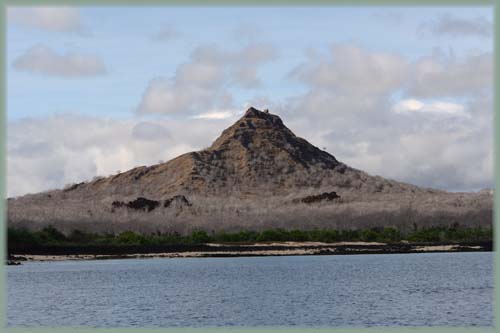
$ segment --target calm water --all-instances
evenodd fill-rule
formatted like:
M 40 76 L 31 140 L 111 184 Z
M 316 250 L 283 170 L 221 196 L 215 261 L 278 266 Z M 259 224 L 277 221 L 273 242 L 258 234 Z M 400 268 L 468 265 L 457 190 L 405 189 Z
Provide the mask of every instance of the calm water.
M 93 261 L 29 263 L 8 267 L 8 325 L 13 326 L 182 326 L 273 326 L 277 325 L 310 326 L 359 326 L 400 325 L 493 326 L 493 282 L 492 253 L 442 253 L 438 254 L 424 254 L 332 256 L 174 259 L 140 259 Z

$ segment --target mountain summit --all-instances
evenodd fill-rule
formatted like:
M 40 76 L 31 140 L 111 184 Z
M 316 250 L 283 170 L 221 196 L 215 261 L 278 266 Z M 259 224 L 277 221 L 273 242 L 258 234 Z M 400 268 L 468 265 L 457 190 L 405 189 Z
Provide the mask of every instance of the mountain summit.
M 339 172 L 344 172 L 346 167 L 329 154 L 312 145 L 305 140 L 296 136 L 291 130 L 286 127 L 278 116 L 249 107 L 242 118 L 223 132 L 208 149 L 189 155 L 196 161 L 192 173 L 196 181 L 189 189 L 202 192 L 211 191 L 237 192 L 262 195 L 262 191 L 279 192 L 286 192 L 298 187 L 311 186 L 318 186 L 318 179 L 312 179 L 306 175 L 314 170 L 335 170 Z
M 321 165 L 326 168 L 334 168 L 340 164 L 333 156 L 323 151 L 312 145 L 305 140 L 296 136 L 285 126 L 280 118 L 276 115 L 271 114 L 267 111 L 262 112 L 252 107 L 246 111 L 243 117 L 230 127 L 223 131 L 222 135 L 216 140 L 209 149 L 213 151 L 230 150 L 239 150 L 244 149 L 248 155 L 247 163 L 265 153 L 278 154 L 272 158 L 279 160 L 282 154 L 287 156 L 283 158 L 291 164 L 298 164 L 305 168 L 315 165 Z M 280 170 L 275 170 L 279 173 Z
M 423 188 L 371 175 L 348 166 L 329 154 L 294 134 L 277 115 L 250 107 L 242 117 L 220 135 L 208 149 L 184 154 L 167 162 L 151 166 L 141 166 L 119 174 L 76 184 L 63 189 L 25 196 L 7 201 L 9 223 L 32 227 L 58 222 L 61 229 L 78 226 L 82 229 L 92 227 L 110 231 L 131 229 L 173 231 L 188 231 L 194 228 L 210 229 L 254 229 L 274 227 L 293 227 L 300 228 L 323 227 L 345 228 L 418 223 L 424 225 L 436 224 L 436 211 L 442 216 L 452 216 L 451 221 L 467 223 L 491 223 L 492 195 L 484 193 L 459 194 Z
M 120 174 L 88 183 L 78 184 L 65 193 L 75 192 L 88 193 L 87 197 L 133 195 L 150 197 L 156 199 L 164 199 L 173 195 L 230 195 L 239 197 L 271 195 L 289 195 L 305 190 L 320 189 L 344 192 L 353 190 L 387 192 L 397 192 L 407 190 L 419 191 L 418 187 L 367 175 L 340 162 L 333 156 L 297 136 L 285 126 L 279 116 L 250 107 L 242 117 L 220 135 L 209 148 L 200 151 L 187 153 L 165 163 L 151 166 L 138 167 Z

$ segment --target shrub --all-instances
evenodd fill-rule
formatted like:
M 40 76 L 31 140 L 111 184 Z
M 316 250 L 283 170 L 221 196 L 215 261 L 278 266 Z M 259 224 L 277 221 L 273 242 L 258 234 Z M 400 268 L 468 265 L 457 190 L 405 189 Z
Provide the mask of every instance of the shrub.
M 256 241 L 284 241 L 287 239 L 286 238 L 284 230 L 280 229 L 270 229 L 262 232 L 257 236 Z
M 61 243 L 62 242 L 66 241 L 66 236 L 61 232 L 51 225 L 45 227 L 41 230 L 35 233 L 36 237 L 37 235 L 41 241 L 49 245 L 56 245 Z
M 211 239 L 205 231 L 200 230 L 196 230 L 192 232 L 190 238 L 191 242 L 195 244 L 200 244 L 207 243 L 211 241 Z
M 380 239 L 380 234 L 373 230 L 363 230 L 360 235 L 360 240 L 367 242 L 372 242 L 376 241 Z
M 146 238 L 142 235 L 136 233 L 132 231 L 126 231 L 121 233 L 114 239 L 114 243 L 118 244 L 135 245 L 142 245 L 146 243 Z
M 83 232 L 79 230 L 75 229 L 70 234 L 67 238 L 67 241 L 71 243 L 83 244 L 87 243 L 91 243 L 97 236 Z
M 8 246 L 18 246 L 22 247 L 29 246 L 38 245 L 42 242 L 36 234 L 25 229 L 8 228 L 7 236 L 8 242 Z
M 79 230 L 73 230 L 67 237 L 61 232 L 52 226 L 48 226 L 39 231 L 34 232 L 26 229 L 9 227 L 7 235 L 9 247 L 45 246 L 98 245 L 160 245 L 183 244 L 201 244 L 211 242 L 229 243 L 234 242 L 265 242 L 288 241 L 315 241 L 331 243 L 341 241 L 396 242 L 402 239 L 415 242 L 449 242 L 457 241 L 462 242 L 491 241 L 493 237 L 492 228 L 463 228 L 455 225 L 451 227 L 438 227 L 422 228 L 403 235 L 399 230 L 391 227 L 353 230 L 316 229 L 308 230 L 300 230 L 270 229 L 259 232 L 255 231 L 243 231 L 232 233 L 220 232 L 209 235 L 204 230 L 195 230 L 190 235 L 184 236 L 178 233 L 156 233 L 148 235 L 140 234 L 133 231 L 126 231 L 116 235 L 108 233 L 104 234 L 87 233 Z
M 393 242 L 400 241 L 401 239 L 401 235 L 399 231 L 399 230 L 396 229 L 391 227 L 385 227 L 382 232 L 380 241 L 389 242 Z

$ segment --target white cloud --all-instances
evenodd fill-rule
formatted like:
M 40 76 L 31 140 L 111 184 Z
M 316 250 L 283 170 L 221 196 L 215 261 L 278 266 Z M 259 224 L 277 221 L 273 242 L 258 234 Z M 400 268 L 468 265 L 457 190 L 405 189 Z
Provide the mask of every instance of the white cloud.
M 189 61 L 178 66 L 177 70 L 171 78 L 159 77 L 151 80 L 148 85 L 137 108 L 138 112 L 142 113 L 173 114 L 177 113 L 192 114 L 198 114 L 206 110 L 232 107 L 232 97 L 229 91 L 229 86 L 238 86 L 244 88 L 252 88 L 258 86 L 260 82 L 257 73 L 258 66 L 274 59 L 276 55 L 274 48 L 263 44 L 253 44 L 234 52 L 230 52 L 211 45 L 196 48 L 192 53 Z
M 201 119 L 165 120 L 117 119 L 61 114 L 41 118 L 27 118 L 9 123 L 7 137 L 8 152 L 7 157 L 7 188 L 9 196 L 13 196 L 37 192 L 53 188 L 60 188 L 67 184 L 91 179 L 95 176 L 105 176 L 141 165 L 152 165 L 161 160 L 166 161 L 186 152 L 205 148 L 220 134 L 221 130 L 230 125 L 235 120 L 229 118 L 211 122 Z
M 170 141 L 171 137 L 168 130 L 163 126 L 159 124 L 152 122 L 141 122 L 133 126 L 132 132 L 132 137 L 135 139 L 147 141 L 154 141 L 161 140 Z
M 402 178 L 413 183 L 429 185 L 435 187 L 456 190 L 479 189 L 493 186 L 493 176 L 490 157 L 493 150 L 493 143 L 490 135 L 485 135 L 483 131 L 489 128 L 482 128 L 464 129 L 456 126 L 453 131 L 442 132 L 436 126 L 424 133 L 413 133 L 400 135 L 398 142 L 394 145 L 397 150 L 389 152 L 385 157 L 385 163 L 397 163 L 398 169 L 392 168 L 393 177 Z
M 388 98 L 395 90 L 400 89 L 404 83 L 409 71 L 409 65 L 406 59 L 396 54 L 373 52 L 351 45 L 344 44 L 333 46 L 326 55 L 312 55 L 302 64 L 291 71 L 290 76 L 307 86 L 306 94 L 291 97 L 283 108 L 284 112 L 292 114 L 301 122 L 310 126 L 311 132 L 316 133 L 322 132 L 321 126 L 336 128 L 350 126 L 354 123 L 366 123 L 366 127 L 381 120 L 377 112 L 390 109 Z
M 446 15 L 443 15 L 433 21 L 422 23 L 419 27 L 419 31 L 422 33 L 429 33 L 433 35 L 461 38 L 469 36 L 473 36 L 489 38 L 492 36 L 493 28 L 493 23 L 484 17 L 466 18 L 457 17 L 449 14 Z
M 314 130 L 302 123 L 305 128 L 301 133 L 307 133 L 317 146 L 324 146 L 341 161 L 370 173 L 422 186 L 451 190 L 475 190 L 493 186 L 493 167 L 492 163 L 493 143 L 492 126 L 493 114 L 490 100 L 486 109 L 480 110 L 485 114 L 477 117 L 435 117 L 431 119 L 427 117 L 402 117 L 388 116 L 378 111 L 379 121 L 365 121 L 360 117 L 345 126 L 336 126 L 335 122 L 316 117 L 315 122 L 328 124 Z M 478 112 L 472 103 L 465 106 L 469 113 L 473 114 Z
M 308 84 L 315 89 L 326 89 L 335 93 L 344 93 L 360 95 L 367 95 L 382 94 L 396 88 L 400 87 L 407 74 L 408 68 L 408 63 L 404 58 L 398 55 L 387 53 L 369 52 L 359 47 L 345 44 L 337 44 L 332 46 L 331 53 L 326 56 L 317 58 L 312 58 L 292 71 L 291 75 Z
M 106 66 L 99 57 L 93 55 L 72 53 L 58 54 L 50 48 L 44 45 L 38 45 L 29 49 L 22 55 L 15 59 L 12 65 L 16 70 L 25 71 L 46 75 L 68 77 L 80 77 L 101 75 L 106 73 Z
M 493 55 L 490 53 L 474 54 L 458 59 L 453 54 L 448 56 L 444 55 L 439 49 L 431 56 L 421 58 L 413 64 L 408 87 L 406 90 L 408 95 L 416 97 L 430 98 L 435 97 L 450 97 L 466 95 L 474 95 L 478 93 L 492 88 L 493 74 Z
M 426 103 L 416 99 L 406 99 L 400 101 L 393 106 L 392 110 L 397 113 L 417 112 L 424 113 L 438 113 L 454 115 L 461 116 L 467 116 L 464 105 L 456 103 L 446 102 L 432 102 Z
M 305 85 L 307 92 L 281 101 L 264 96 L 253 99 L 250 104 L 280 115 L 289 128 L 318 147 L 324 147 L 342 161 L 367 172 L 423 186 L 456 190 L 473 190 L 493 185 L 493 108 L 492 103 L 491 54 L 471 55 L 458 59 L 435 54 L 412 62 L 399 55 L 376 52 L 353 46 L 334 46 L 329 54 L 310 57 L 290 75 Z M 235 110 L 229 88 L 233 85 L 244 87 L 244 80 L 238 79 L 237 70 L 248 67 L 257 69 L 260 64 L 272 60 L 273 53 L 263 47 L 248 48 L 229 52 L 213 46 L 195 49 L 188 62 L 179 66 L 172 77 L 151 80 L 139 107 L 140 112 L 180 114 L 186 116 L 167 119 L 108 119 L 62 115 L 45 118 L 19 120 L 8 125 L 8 182 L 9 196 L 37 191 L 91 178 L 95 175 L 106 175 L 138 165 L 148 165 L 208 146 L 243 110 Z M 394 96 L 401 96 L 398 103 L 392 103 Z
M 215 110 L 213 111 L 212 111 L 195 115 L 191 118 L 198 119 L 210 119 L 217 120 L 229 118 L 235 116 L 235 111 L 229 110 Z
M 82 32 L 82 26 L 80 13 L 78 8 L 72 7 L 9 7 L 7 11 L 7 18 L 9 23 L 20 25 L 32 28 L 61 32 Z
M 470 96 L 487 91 L 492 88 L 493 75 L 493 56 L 490 52 L 480 53 L 473 53 L 457 58 L 453 53 L 445 54 L 437 47 L 431 55 L 422 57 L 412 62 L 397 54 L 375 52 L 371 52 L 360 47 L 344 44 L 331 47 L 331 53 L 321 56 L 311 55 L 308 60 L 291 71 L 290 76 L 304 83 L 310 88 L 308 98 L 325 100 L 333 107 L 336 103 L 331 100 L 339 101 L 343 99 L 347 99 L 347 104 L 354 103 L 359 105 L 353 109 L 359 109 L 368 103 L 371 108 L 379 98 L 385 98 L 397 90 L 401 90 L 407 96 L 418 98 L 438 98 L 462 96 Z
M 301 95 L 291 97 L 282 104 L 268 106 L 272 112 L 278 110 L 288 126 L 298 134 L 319 147 L 324 147 L 342 161 L 367 172 L 423 186 L 455 190 L 471 190 L 493 186 L 492 157 L 493 146 L 492 125 L 493 116 L 492 95 L 492 53 L 466 55 L 461 58 L 443 55 L 437 51 L 431 56 L 409 61 L 395 54 L 382 54 L 351 46 L 320 56 L 312 56 L 290 74 L 306 86 L 307 92 Z M 397 96 L 402 96 L 398 103 L 390 102 Z

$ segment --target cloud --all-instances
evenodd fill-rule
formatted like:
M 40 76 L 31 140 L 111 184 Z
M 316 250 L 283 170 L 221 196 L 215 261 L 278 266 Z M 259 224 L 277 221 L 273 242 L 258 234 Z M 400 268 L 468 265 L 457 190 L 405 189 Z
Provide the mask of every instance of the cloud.
M 479 121 L 467 120 L 444 123 L 422 123 L 414 130 L 399 135 L 393 146 L 393 150 L 389 149 L 384 156 L 383 165 L 388 166 L 391 162 L 398 166 L 388 168 L 394 177 L 401 178 L 409 182 L 440 188 L 455 190 L 464 190 L 479 189 L 493 186 L 493 166 L 492 155 L 493 151 L 492 126 L 493 115 L 492 111 L 489 118 L 490 124 L 483 123 Z
M 488 38 L 492 37 L 493 31 L 493 26 L 492 22 L 483 17 L 469 18 L 462 18 L 447 14 L 448 15 L 443 15 L 433 21 L 422 23 L 419 27 L 419 31 L 422 33 L 429 33 L 438 36 L 444 36 L 460 38 L 472 36 Z
M 18 7 L 9 7 L 7 11 L 7 17 L 9 22 L 17 25 L 50 31 L 63 32 L 82 32 L 82 26 L 80 13 L 78 9 L 74 7 L 28 7 L 24 8 Z
M 462 104 L 447 102 L 438 102 L 440 101 L 426 103 L 419 100 L 413 99 L 406 99 L 400 101 L 393 106 L 392 111 L 398 113 L 403 113 L 414 112 L 427 114 L 431 113 L 448 114 L 458 116 L 468 116 L 465 112 L 465 108 Z
M 172 40 L 178 38 L 181 34 L 171 24 L 165 24 L 153 37 L 154 40 L 161 41 L 167 41 Z
M 359 117 L 367 124 L 379 122 L 381 118 L 376 110 L 390 110 L 390 104 L 388 99 L 393 92 L 401 88 L 408 76 L 409 70 L 409 62 L 403 57 L 396 54 L 369 51 L 357 46 L 346 44 L 334 44 L 326 54 L 314 54 L 308 57 L 306 61 L 295 68 L 288 75 L 306 86 L 306 90 L 304 94 L 291 97 L 285 103 L 283 111 L 297 118 L 297 123 L 309 124 L 311 132 L 320 133 L 322 124 L 329 124 L 333 127 L 351 126 L 352 123 L 360 123 Z
M 232 96 L 227 87 L 238 87 L 246 89 L 257 87 L 260 83 L 257 70 L 260 65 L 276 58 L 276 52 L 273 47 L 263 44 L 251 44 L 235 52 L 230 52 L 213 45 L 198 47 L 192 53 L 188 62 L 179 65 L 174 75 L 170 78 L 158 77 L 151 80 L 148 85 L 137 108 L 138 113 L 174 114 L 178 113 L 191 114 L 198 114 L 206 110 L 232 107 Z
M 492 88 L 493 74 L 493 55 L 488 52 L 480 54 L 473 54 L 458 59 L 453 55 L 446 56 L 437 49 L 433 55 L 418 59 L 412 66 L 412 70 L 407 89 L 407 95 L 424 98 L 441 97 L 449 97 L 467 95 L 473 95 Z
M 316 117 L 315 122 L 324 125 L 311 130 L 313 127 L 303 123 L 301 133 L 307 133 L 317 146 L 325 147 L 339 159 L 345 163 L 373 174 L 421 186 L 451 190 L 469 191 L 493 186 L 493 131 L 492 126 L 493 116 L 491 100 L 487 99 L 479 103 L 475 101 L 463 106 L 468 114 L 482 114 L 475 117 L 429 117 L 420 112 L 397 113 L 390 116 L 381 111 L 373 110 L 379 119 L 375 121 L 365 121 L 362 116 L 350 121 L 348 125 L 339 125 L 327 118 Z M 476 109 L 480 104 L 482 109 Z
M 85 77 L 106 74 L 106 66 L 99 57 L 92 55 L 72 53 L 58 54 L 50 48 L 44 45 L 37 45 L 27 50 L 24 54 L 15 59 L 11 66 L 17 70 L 24 71 L 53 76 L 68 77 Z
M 215 110 L 213 111 L 212 111 L 195 115 L 191 118 L 198 119 L 208 119 L 217 120 L 229 118 L 234 116 L 236 112 L 231 110 Z
M 461 58 L 443 55 L 438 50 L 431 55 L 411 61 L 399 55 L 368 51 L 355 45 L 334 46 L 327 54 L 313 55 L 291 72 L 290 76 L 304 85 L 307 92 L 289 98 L 282 103 L 268 106 L 271 112 L 278 112 L 291 129 L 317 146 L 324 147 L 342 161 L 354 167 L 389 178 L 424 186 L 452 190 L 472 190 L 493 186 L 492 156 L 493 148 L 492 62 L 493 58 L 491 53 L 465 55 Z
M 140 122 L 135 125 L 132 130 L 132 137 L 135 139 L 147 141 L 152 141 L 161 140 L 170 141 L 171 137 L 168 130 L 162 125 L 150 122 Z
M 291 76 L 304 82 L 316 89 L 326 89 L 330 91 L 344 93 L 350 93 L 355 92 L 360 95 L 371 95 L 383 93 L 400 86 L 406 76 L 408 67 L 407 62 L 404 58 L 398 55 L 387 53 L 380 53 L 368 52 L 359 47 L 343 44 L 337 44 L 332 46 L 328 55 L 323 57 L 315 58 L 311 58 L 305 63 L 299 66 L 292 71 Z
M 216 122 L 208 122 L 203 119 L 161 119 L 144 121 L 138 118 L 126 119 L 118 119 L 65 114 L 60 114 L 47 117 L 33 117 L 9 122 L 7 136 L 7 187 L 9 197 L 56 188 L 62 188 L 65 184 L 89 180 L 96 176 L 106 176 L 141 165 L 152 165 L 161 160 L 166 161 L 186 152 L 205 148 L 220 134 L 221 130 L 230 125 L 236 119 L 232 118 L 221 119 Z
M 435 112 L 458 111 L 442 100 L 471 98 L 483 94 L 491 93 L 493 76 L 492 72 L 493 58 L 492 53 L 470 54 L 457 58 L 453 54 L 445 55 L 440 49 L 435 49 L 433 54 L 410 61 L 399 55 L 390 53 L 371 52 L 360 47 L 346 44 L 336 44 L 324 55 L 312 53 L 305 62 L 290 71 L 289 77 L 297 80 L 305 85 L 307 90 L 305 94 L 289 98 L 288 102 L 293 105 L 287 113 L 298 111 L 302 113 L 324 113 L 341 124 L 348 124 L 356 118 L 356 113 L 365 113 L 364 117 L 370 121 L 379 121 L 378 110 L 390 111 L 393 104 L 390 100 L 392 95 L 402 95 L 404 99 L 424 100 L 429 99 L 434 100 L 433 105 L 427 103 L 418 110 Z
M 370 173 L 422 186 L 453 190 L 474 190 L 493 186 L 493 100 L 491 72 L 492 53 L 466 55 L 460 58 L 435 53 L 412 61 L 398 54 L 375 52 L 354 45 L 335 45 L 325 54 L 312 55 L 293 70 L 288 78 L 293 78 L 305 87 L 305 91 L 280 101 L 273 96 L 260 96 L 250 100 L 250 104 L 278 114 L 289 128 L 318 147 L 324 147 L 343 162 Z M 117 171 L 170 159 L 182 153 L 206 147 L 244 111 L 234 107 L 229 87 L 245 88 L 245 84 L 238 77 L 236 70 L 249 66 L 258 70 L 259 66 L 273 59 L 274 54 L 265 48 L 252 45 L 232 52 L 214 46 L 196 48 L 188 61 L 180 65 L 171 77 L 152 80 L 144 93 L 139 110 L 146 113 L 167 113 L 177 115 L 166 119 L 135 118 L 129 119 L 111 119 L 66 115 L 59 115 L 46 118 L 29 118 L 9 123 L 8 138 L 8 195 L 17 195 L 62 186 L 66 183 L 90 179 L 96 175 L 108 175 Z

